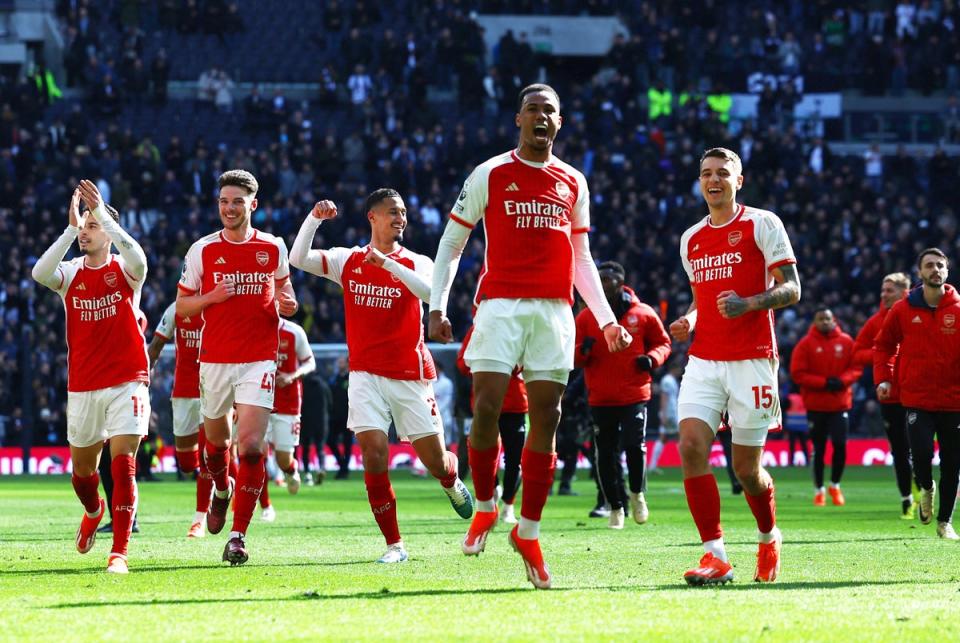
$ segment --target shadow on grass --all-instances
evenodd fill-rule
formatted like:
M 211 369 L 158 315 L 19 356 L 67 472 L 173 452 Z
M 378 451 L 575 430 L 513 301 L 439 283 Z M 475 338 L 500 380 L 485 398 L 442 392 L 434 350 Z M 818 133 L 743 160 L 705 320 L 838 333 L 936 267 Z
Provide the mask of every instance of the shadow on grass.
M 0 578 L 9 577 L 41 575 L 101 575 L 105 572 L 102 567 L 86 568 L 55 568 L 31 570 L 0 571 Z M 164 572 L 192 570 L 205 570 L 230 569 L 230 567 L 221 563 L 213 563 L 202 565 L 187 565 L 173 564 L 165 566 L 132 566 L 132 571 L 136 573 L 149 572 Z M 367 559 L 360 560 L 327 562 L 295 562 L 296 567 L 329 567 L 359 565 L 374 565 L 374 561 Z M 289 568 L 292 563 L 287 562 L 272 564 L 245 564 L 242 568 L 247 569 Z
M 467 589 L 455 590 L 428 589 L 403 591 L 393 591 L 385 588 L 378 591 L 367 591 L 344 594 L 323 594 L 313 591 L 290 596 L 263 598 L 250 597 L 165 599 L 114 601 L 91 601 L 57 604 L 39 607 L 37 609 L 56 609 L 93 608 L 120 606 L 144 606 L 259 602 L 263 603 L 334 600 L 392 599 L 405 597 L 473 595 L 481 594 L 488 595 L 500 595 L 536 591 L 529 587 L 520 586 L 512 588 Z M 549 590 L 555 592 L 581 591 L 585 588 L 572 587 Z M 607 590 L 613 588 L 601 588 Z
M 125 606 L 135 607 L 142 606 L 209 604 L 221 603 L 282 602 L 354 600 L 371 600 L 431 596 L 452 596 L 501 595 L 526 593 L 536 591 L 526 585 L 512 588 L 465 589 L 450 590 L 434 589 L 395 591 L 385 588 L 379 591 L 367 591 L 342 594 L 322 594 L 316 591 L 281 597 L 254 597 L 202 598 L 89 601 L 61 603 L 40 607 L 36 609 L 74 609 Z M 743 591 L 832 589 L 910 585 L 940 584 L 930 581 L 903 580 L 899 581 L 838 581 L 816 582 L 789 582 L 768 584 L 750 583 L 731 583 L 714 589 L 721 591 Z M 549 593 L 595 591 L 618 592 L 659 591 L 677 591 L 690 592 L 703 591 L 705 588 L 693 588 L 681 583 L 672 583 L 652 586 L 640 585 L 614 586 L 565 587 L 551 589 Z
M 914 536 L 910 535 L 899 536 L 868 538 L 832 539 L 806 540 L 800 540 L 784 539 L 784 546 L 788 547 L 791 545 L 812 545 L 872 542 L 876 542 L 897 541 L 895 542 L 933 541 L 928 537 L 921 535 Z M 677 548 L 697 546 L 701 544 L 690 540 L 690 542 L 655 545 L 651 545 L 650 548 Z M 757 545 L 757 540 L 725 540 L 725 545 Z
M 904 585 L 911 586 L 949 584 L 951 581 L 920 581 L 911 579 L 890 581 L 879 580 L 875 581 L 854 580 L 846 581 L 814 581 L 804 582 L 800 581 L 790 582 L 760 583 L 750 581 L 746 582 L 735 582 L 721 586 L 691 587 L 678 583 L 657 585 L 648 588 L 651 589 L 665 591 L 693 591 L 714 589 L 718 591 L 761 591 L 772 590 L 779 591 L 820 589 L 821 590 L 870 587 L 888 587 Z

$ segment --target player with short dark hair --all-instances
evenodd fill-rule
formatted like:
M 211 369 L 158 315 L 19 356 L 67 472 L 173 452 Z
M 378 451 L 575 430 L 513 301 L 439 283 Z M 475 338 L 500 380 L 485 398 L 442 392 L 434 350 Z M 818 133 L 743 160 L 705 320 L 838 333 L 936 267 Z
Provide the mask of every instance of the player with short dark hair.
M 760 542 L 754 579 L 763 582 L 775 581 L 780 569 L 781 534 L 775 523 L 774 481 L 760 462 L 768 429 L 780 424 L 778 373 L 779 363 L 772 310 L 796 303 L 800 297 L 800 285 L 794 253 L 781 220 L 773 213 L 739 204 L 736 197 L 744 182 L 740 156 L 727 148 L 710 148 L 701 156 L 699 184 L 710 213 L 681 235 L 681 258 L 691 284 L 694 299 L 686 315 L 670 324 L 670 332 L 675 341 L 687 341 L 696 327 L 679 393 L 680 449 L 687 500 L 706 552 L 698 565 L 683 576 L 690 585 L 721 584 L 733 579 L 733 571 L 726 554 L 720 520 L 720 496 L 709 462 L 710 450 L 723 416 L 727 414 L 731 431 L 733 467 L 758 526 Z
M 60 295 L 64 302 L 68 356 L 67 430 L 73 470 L 73 487 L 85 510 L 76 538 L 77 551 L 87 554 L 94 545 L 97 528 L 105 512 L 105 502 L 99 495 L 98 465 L 105 440 L 109 441 L 114 486 L 111 500 L 113 511 L 113 544 L 107 565 L 107 572 L 127 574 L 127 548 L 138 501 L 135 456 L 141 440 L 148 432 L 150 412 L 148 361 L 138 301 L 147 271 L 146 255 L 140 245 L 121 228 L 116 210 L 104 202 L 95 182 L 83 180 L 74 192 L 69 207 L 67 228 L 33 266 L 32 278 Z M 62 260 L 76 238 L 82 256 L 66 261 Z M 112 244 L 117 246 L 119 256 L 110 253 Z
M 938 536 L 948 540 L 960 540 L 952 524 L 960 473 L 960 372 L 960 296 L 954 287 L 946 283 L 949 272 L 949 260 L 940 248 L 926 248 L 919 254 L 917 263 L 922 286 L 894 304 L 884 321 L 874 345 L 874 368 L 878 400 L 888 399 L 895 379 L 899 385 L 901 402 L 906 410 L 907 432 L 910 440 L 915 478 L 921 492 L 918 514 L 922 525 L 933 521 L 933 506 L 938 487 L 931 476 L 935 436 L 939 446 L 940 468 L 940 501 L 936 518 Z
M 796 344 L 791 356 L 790 375 L 799 388 L 806 410 L 811 439 L 814 447 L 813 460 L 813 473 L 815 489 L 814 506 L 824 506 L 827 491 L 834 505 L 842 506 L 846 503 L 840 484 L 846 463 L 846 445 L 849 426 L 849 411 L 852 407 L 853 397 L 852 387 L 862 373 L 862 367 L 854 362 L 854 340 L 840 328 L 830 308 L 823 307 L 816 310 L 809 333 Z M 830 489 L 824 489 L 824 464 L 826 445 L 828 437 L 833 447 Z
M 445 449 L 443 426 L 431 382 L 437 377 L 433 358 L 424 342 L 422 304 L 430 300 L 430 280 L 433 267 L 430 259 L 400 246 L 407 223 L 407 208 L 396 189 L 380 188 L 366 199 L 366 216 L 372 229 L 369 246 L 311 250 L 312 242 L 321 223 L 337 216 L 337 207 L 331 200 L 318 201 L 303 223 L 292 249 L 291 263 L 298 268 L 330 280 L 343 287 L 349 364 L 348 411 L 347 427 L 355 433 L 363 454 L 365 484 L 371 509 L 388 546 L 378 562 L 395 563 L 406 561 L 408 556 L 399 531 L 395 494 L 389 478 L 389 449 L 388 432 L 392 421 L 401 440 L 410 442 L 427 470 L 439 481 L 457 514 L 466 519 L 473 514 L 473 499 L 458 475 L 458 457 Z
M 221 559 L 236 566 L 249 560 L 244 537 L 265 481 L 263 444 L 274 402 L 279 334 L 279 315 L 292 316 L 298 307 L 289 277 L 288 252 L 282 239 L 251 227 L 251 216 L 257 205 L 258 182 L 248 170 L 230 170 L 219 176 L 218 210 L 223 229 L 199 239 L 188 249 L 179 286 L 175 313 L 188 318 L 202 315 L 204 322 L 200 343 L 200 403 L 206 437 L 206 463 L 216 486 L 207 519 L 208 532 L 216 535 L 225 527 L 227 509 L 236 490 L 233 525 Z M 237 415 L 238 479 L 229 476 L 231 433 L 228 417 L 235 404 Z
M 499 415 L 514 367 L 522 366 L 528 394 L 530 427 L 522 457 L 522 501 L 520 522 L 509 534 L 509 543 L 522 557 L 529 580 L 538 588 L 550 588 L 551 578 L 540 548 L 539 535 L 542 511 L 553 482 L 556 465 L 555 438 L 560 415 L 560 402 L 573 362 L 575 334 L 572 310 L 574 284 L 595 315 L 611 352 L 624 349 L 632 338 L 617 322 L 607 302 L 589 248 L 589 192 L 584 174 L 552 155 L 554 140 L 562 124 L 558 93 L 547 85 L 531 85 L 521 90 L 515 123 L 519 130 L 518 147 L 480 164 L 466 180 L 439 243 L 431 292 L 429 337 L 442 342 L 453 341 L 452 326 L 444 313 L 458 262 L 472 229 L 482 222 L 486 240 L 485 260 L 477 288 L 474 333 L 464 357 L 473 374 L 475 414 L 468 447 L 478 509 L 461 547 L 466 555 L 477 555 L 484 549 L 488 535 L 498 521 L 494 495 L 499 455 Z
M 670 339 L 659 317 L 651 307 L 641 302 L 633 290 L 624 284 L 625 270 L 619 263 L 608 261 L 600 264 L 599 273 L 606 298 L 620 324 L 632 335 L 633 340 L 626 350 L 611 353 L 601 338 L 601 330 L 590 309 L 583 309 L 576 318 L 577 342 L 575 365 L 583 368 L 588 394 L 588 401 L 596 428 L 594 443 L 596 454 L 596 469 L 606 501 L 611 507 L 608 526 L 613 529 L 623 529 L 626 506 L 637 525 L 648 521 L 649 511 L 646 499 L 646 450 L 647 402 L 651 399 L 652 371 L 664 363 L 671 351 Z M 624 486 L 620 459 L 625 451 L 629 481 L 629 494 Z

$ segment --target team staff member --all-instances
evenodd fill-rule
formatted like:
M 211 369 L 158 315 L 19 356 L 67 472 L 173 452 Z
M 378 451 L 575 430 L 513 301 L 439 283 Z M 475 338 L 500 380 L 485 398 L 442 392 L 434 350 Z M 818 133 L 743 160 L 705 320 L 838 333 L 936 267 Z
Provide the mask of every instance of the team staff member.
M 902 403 L 905 408 L 916 481 L 921 490 L 919 513 L 921 523 L 930 524 L 936 487 L 932 477 L 932 463 L 934 434 L 939 442 L 941 496 L 937 518 L 937 535 L 945 539 L 960 540 L 951 523 L 957 492 L 960 469 L 960 347 L 960 296 L 954 287 L 946 284 L 949 261 L 939 248 L 928 248 L 919 253 L 918 264 L 922 287 L 912 291 L 907 298 L 894 304 L 884 322 L 874 347 L 874 369 L 878 399 L 883 400 L 889 397 L 894 382 L 894 366 L 899 345 L 899 371 L 896 375 Z
M 895 355 L 890 393 L 887 398 L 881 401 L 881 412 L 892 455 L 898 489 L 902 500 L 901 510 L 903 519 L 913 519 L 916 504 L 911 493 L 911 486 L 913 475 L 904 408 L 900 403 L 897 375 L 899 364 L 899 357 Z M 896 302 L 904 298 L 910 286 L 910 279 L 905 273 L 899 272 L 887 275 L 883 280 L 880 294 L 881 302 L 879 310 L 867 320 L 857 337 L 854 346 L 854 360 L 858 365 L 872 369 L 874 341 L 889 311 Z
M 862 367 L 855 363 L 853 338 L 842 331 L 829 308 L 820 308 L 815 312 L 814 321 L 807 335 L 798 342 L 792 354 L 790 371 L 792 379 L 799 387 L 807 413 L 807 419 L 814 448 L 813 471 L 815 488 L 814 505 L 825 506 L 824 471 L 825 450 L 828 436 L 833 446 L 833 453 L 829 494 L 834 505 L 843 506 L 845 501 L 840 485 L 846 459 L 846 444 L 849 425 L 849 411 L 852 407 L 852 387 L 862 373 Z
M 646 484 L 645 474 L 646 454 L 645 436 L 646 422 L 646 404 L 651 398 L 651 371 L 663 364 L 671 351 L 671 341 L 660 319 L 651 307 L 641 302 L 632 289 L 624 285 L 625 271 L 619 263 L 608 261 L 598 267 L 605 296 L 619 322 L 634 338 L 626 350 L 610 353 L 605 341 L 597 343 L 603 333 L 593 313 L 585 307 L 576 318 L 576 339 L 575 366 L 583 366 L 591 411 L 597 427 L 596 440 L 596 466 L 604 494 L 611 507 L 609 526 L 614 529 L 622 529 L 624 525 L 624 505 L 627 499 L 619 462 L 621 451 L 626 451 L 630 488 L 629 499 L 630 513 L 638 524 L 646 523 L 649 513 L 644 495 Z

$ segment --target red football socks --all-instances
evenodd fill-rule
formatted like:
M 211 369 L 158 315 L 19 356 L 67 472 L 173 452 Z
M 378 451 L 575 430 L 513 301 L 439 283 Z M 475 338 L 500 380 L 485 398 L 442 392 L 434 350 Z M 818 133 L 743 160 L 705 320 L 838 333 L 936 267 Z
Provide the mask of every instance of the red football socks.
M 113 521 L 113 545 L 111 553 L 126 555 L 133 521 L 137 506 L 137 487 L 135 478 L 136 468 L 135 458 L 131 455 L 118 455 L 111 460 L 111 471 L 114 482 L 114 487 L 112 495 Z
M 191 450 L 187 451 L 175 450 L 178 467 L 182 473 L 190 473 L 196 470 L 199 465 L 199 450 Z
M 264 486 L 265 477 L 264 456 L 258 453 L 241 455 L 239 464 L 234 497 L 234 516 L 231 530 L 245 535 L 250 522 L 259 497 Z
M 500 445 L 499 440 L 496 445 L 484 450 L 478 450 L 468 444 L 468 458 L 474 485 L 476 501 L 485 501 L 492 500 L 494 496 L 496 483 L 496 476 L 499 465 L 500 451 Z
M 683 480 L 688 505 L 703 542 L 719 539 L 723 536 L 720 521 L 720 496 L 715 476 L 711 473 Z
M 229 485 L 228 476 L 228 472 L 230 461 L 228 446 L 218 447 L 209 442 L 206 442 L 205 449 L 207 467 L 217 490 L 222 491 L 226 491 Z
M 266 473 L 266 461 L 264 458 L 264 483 L 259 498 L 259 502 L 261 509 L 270 506 L 270 499 L 269 494 L 270 480 Z
M 444 488 L 452 488 L 457 479 L 458 475 L 458 460 L 456 455 L 448 451 L 444 455 L 444 459 L 446 466 L 446 475 L 437 479 Z
M 397 520 L 396 497 L 390 481 L 388 472 L 378 473 L 365 472 L 364 476 L 368 497 L 372 512 L 388 546 L 400 541 L 401 537 Z
M 771 486 L 760 495 L 753 496 L 745 493 L 744 495 L 751 510 L 757 522 L 758 528 L 760 532 L 766 534 L 771 532 L 775 525 L 775 516 L 776 512 L 775 493 L 774 486 L 771 480 Z
M 522 494 L 521 509 L 521 517 L 534 521 L 540 521 L 543 509 L 553 484 L 557 457 L 556 453 L 539 453 L 524 447 L 521 457 Z
M 92 475 L 85 477 L 79 477 L 75 474 L 72 475 L 72 483 L 76 494 L 88 514 L 97 514 L 100 510 L 100 505 L 99 490 L 100 478 L 98 472 L 94 471 Z
M 209 509 L 213 484 L 213 480 L 206 463 L 206 442 L 205 433 L 201 425 L 198 437 L 198 455 L 199 473 L 197 478 L 196 499 L 196 511 L 199 513 L 207 513 Z

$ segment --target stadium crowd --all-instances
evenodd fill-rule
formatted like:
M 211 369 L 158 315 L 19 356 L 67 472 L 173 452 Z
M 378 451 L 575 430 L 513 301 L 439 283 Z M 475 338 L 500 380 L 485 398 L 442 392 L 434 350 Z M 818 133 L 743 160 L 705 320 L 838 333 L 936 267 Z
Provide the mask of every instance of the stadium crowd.
M 216 228 L 215 177 L 228 168 L 251 169 L 261 185 L 254 225 L 284 238 L 289 248 L 306 211 L 321 197 L 337 202 L 343 216 L 320 230 L 318 245 L 363 245 L 370 235 L 361 207 L 367 192 L 385 184 L 400 190 L 411 211 L 405 246 L 433 257 L 447 212 L 472 166 L 515 143 L 516 90 L 537 78 L 542 63 L 523 34 L 506 34 L 493 50 L 494 65 L 487 66 L 482 31 L 469 12 L 567 13 L 620 14 L 632 36 L 618 39 L 599 71 L 588 79 L 550 78 L 564 98 L 565 127 L 558 137 L 555 154 L 585 172 L 591 188 L 594 257 L 621 263 L 638 296 L 669 320 L 685 309 L 691 296 L 677 253 L 680 233 L 705 212 L 697 189 L 698 159 L 704 148 L 719 145 L 739 151 L 744 163 L 743 202 L 779 213 L 794 244 L 805 292 L 802 303 L 778 315 L 778 335 L 787 370 L 791 349 L 806 332 L 815 307 L 830 306 L 842 328 L 854 335 L 877 308 L 881 279 L 893 271 L 910 271 L 919 249 L 934 245 L 960 257 L 957 213 L 948 192 L 960 177 L 958 160 L 940 151 L 925 159 L 900 151 L 896 155 L 835 156 L 814 129 L 792 119 L 793 94 L 780 88 L 769 96 L 755 121 L 729 122 L 707 106 L 704 94 L 717 88 L 736 89 L 748 71 L 805 75 L 808 87 L 857 88 L 871 94 L 960 90 L 960 8 L 949 2 L 755 2 L 729 7 L 701 0 L 671 11 L 669 2 L 446 2 L 416 3 L 328 2 L 309 30 L 318 35 L 310 52 L 317 90 L 309 102 L 253 92 L 222 113 L 231 135 L 224 140 L 154 137 L 153 130 L 122 126 L 124 112 L 145 100 L 156 102 L 160 118 L 173 118 L 184 102 L 167 98 L 167 80 L 194 80 L 214 64 L 237 83 L 271 80 L 244 76 L 230 45 L 251 37 L 246 4 L 218 0 L 153 2 L 59 2 L 66 43 L 66 86 L 82 89 L 85 100 L 60 100 L 44 77 L 0 77 L 0 328 L 0 443 L 22 444 L 24 387 L 33 394 L 34 444 L 64 444 L 66 381 L 63 322 L 55 296 L 36 287 L 30 278 L 32 263 L 64 228 L 71 189 L 82 178 L 95 178 L 105 198 L 121 212 L 121 223 L 144 247 L 150 268 L 141 303 L 152 330 L 174 295 L 185 251 L 194 240 Z M 313 342 L 344 342 L 342 302 L 334 284 L 292 272 L 301 307 L 297 319 Z M 474 236 L 465 252 L 449 310 L 456 336 L 461 338 L 472 320 L 470 302 L 483 259 L 483 242 Z M 181 38 L 224 42 L 221 61 L 185 62 L 189 52 L 166 50 L 160 44 L 172 30 Z M 650 85 L 687 93 L 692 99 L 653 119 L 644 98 Z M 960 115 L 946 112 L 943 130 L 957 132 Z

